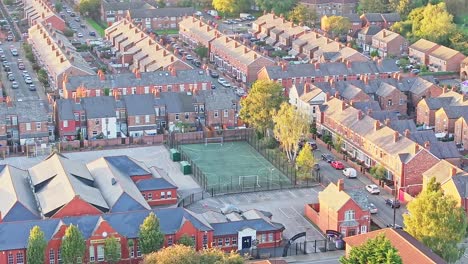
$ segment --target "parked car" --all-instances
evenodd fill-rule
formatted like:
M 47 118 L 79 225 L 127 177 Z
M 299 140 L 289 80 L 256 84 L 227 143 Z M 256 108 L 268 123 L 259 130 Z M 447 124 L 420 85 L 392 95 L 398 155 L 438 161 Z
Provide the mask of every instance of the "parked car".
M 230 87 L 231 85 L 230 83 L 223 78 L 218 78 L 218 84 L 219 82 L 222 86 L 226 87 Z
M 25 79 L 25 83 L 28 84 L 32 84 L 32 79 L 30 77 L 26 77 Z
M 219 75 L 216 71 L 210 70 L 209 69 L 209 73 L 212 78 L 218 78 L 219 76 Z
M 13 35 L 8 35 L 7 37 L 7 41 L 13 41 Z
M 190 55 L 186 55 L 186 59 L 189 60 L 194 60 L 194 58 Z
M 353 168 L 345 168 L 343 171 L 343 175 L 348 178 L 355 178 L 357 177 L 357 173 L 355 169 Z
M 30 84 L 29 86 L 29 90 L 32 91 L 36 91 L 36 86 L 34 84 Z
M 322 154 L 321 156 L 322 160 L 326 161 L 326 162 L 330 163 L 335 160 L 333 156 L 330 154 Z
M 197 67 L 200 67 L 201 66 L 201 62 L 197 60 L 192 60 L 192 64 Z
M 411 73 L 416 75 L 420 73 L 420 70 L 418 69 L 413 69 L 412 68 Z
M 333 161 L 330 163 L 332 167 L 338 170 L 343 170 L 344 168 L 344 164 L 342 162 L 338 161 Z
M 391 228 L 398 229 L 403 229 L 403 227 L 397 224 L 396 223 L 394 227 L 393 224 L 389 224 L 386 226 Z
M 83 34 L 81 33 L 77 33 L 77 37 L 80 38 L 84 37 L 83 36 Z
M 16 49 L 12 49 L 11 52 L 12 56 L 18 56 L 19 54 L 17 50 Z
M 372 214 L 376 214 L 378 212 L 378 208 L 372 203 L 369 203 L 368 208 L 370 213 Z
M 19 86 L 18 82 L 14 81 L 12 83 L 12 89 L 18 89 L 19 87 Z
M 366 185 L 365 187 L 368 192 L 372 194 L 376 194 L 376 195 L 380 194 L 380 190 L 378 186 L 374 184 L 369 184 L 371 185 Z
M 11 81 L 15 81 L 15 78 L 13 74 L 9 74 L 8 76 L 8 80 Z
M 315 141 L 313 140 L 309 140 L 307 141 L 303 141 L 299 142 L 299 147 L 301 150 L 305 143 L 309 144 L 309 146 L 310 146 L 312 150 L 316 150 L 318 147 Z
M 25 65 L 23 63 L 19 63 L 18 65 L 18 69 L 20 70 L 24 70 L 25 69 Z
M 386 205 L 388 205 L 392 208 L 400 208 L 401 205 L 399 200 L 391 199 L 386 199 L 385 201 Z
M 96 33 L 92 31 L 90 31 L 89 34 L 89 36 L 96 36 Z

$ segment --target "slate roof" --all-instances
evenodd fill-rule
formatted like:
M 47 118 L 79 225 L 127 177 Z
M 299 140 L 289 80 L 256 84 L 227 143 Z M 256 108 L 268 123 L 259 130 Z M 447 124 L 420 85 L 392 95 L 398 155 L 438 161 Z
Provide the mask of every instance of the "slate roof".
M 397 22 L 401 21 L 401 18 L 399 14 L 397 13 L 382 13 L 381 15 L 383 19 L 387 22 Z
M 80 103 L 76 103 L 73 99 L 58 99 L 56 102 L 57 111 L 59 120 L 74 120 L 75 118 L 74 114 L 74 110 L 79 111 L 77 110 L 82 110 L 82 106 Z
M 398 255 L 402 258 L 403 263 L 408 263 L 443 264 L 447 262 L 433 252 L 416 239 L 404 231 L 399 229 L 386 228 L 378 230 L 369 232 L 368 233 L 344 238 L 346 244 L 354 248 L 361 245 L 370 239 L 382 234 L 385 236 L 398 251 Z
M 170 182 L 163 178 L 153 178 L 149 179 L 139 180 L 140 181 L 136 182 L 136 186 L 140 191 L 159 190 L 177 188 L 176 186 L 170 183 Z
M 103 1 L 102 4 L 105 10 L 110 11 L 129 10 L 136 9 L 140 9 L 145 7 L 149 8 L 153 8 L 151 6 L 144 1 L 140 1 L 122 2 L 114 2 L 116 1 L 109 2 Z
M 0 251 L 10 250 L 15 249 L 25 249 L 27 248 L 30 231 L 34 226 L 38 226 L 44 234 L 45 241 L 49 241 L 55 233 L 61 223 L 61 219 L 49 219 L 47 220 L 24 221 L 10 222 L 4 222 L 0 223 Z
M 444 106 L 442 107 L 446 114 L 449 119 L 454 119 L 458 118 L 462 116 L 468 116 L 468 106 Z
M 127 156 L 122 155 L 120 156 L 108 156 L 104 157 L 104 159 L 123 174 L 129 176 L 127 177 L 146 175 L 151 173 L 146 167 L 144 164 Z
M 43 100 L 28 100 L 26 101 L 18 101 L 14 102 L 14 111 L 18 114 L 18 123 L 37 122 L 43 122 L 48 121 L 48 114 L 52 112 L 47 102 Z
M 40 212 L 37 210 L 36 201 L 34 197 L 32 189 L 30 187 L 28 179 L 28 172 L 9 165 L 4 165 L 0 173 L 0 193 L 1 197 L 0 208 L 1 216 L 3 221 L 8 221 L 31 220 L 40 218 Z
M 95 118 L 99 118 L 114 117 L 116 116 L 115 107 L 115 101 L 114 97 L 108 96 L 100 96 L 96 97 L 87 97 L 80 99 L 86 112 L 86 116 L 88 119 Z
M 355 13 L 351 13 L 351 14 L 342 15 L 347 18 L 348 18 L 351 23 L 356 22 L 361 22 L 360 16 L 359 15 Z
M 41 207 L 40 210 L 44 215 L 49 216 L 76 197 L 76 196 L 101 210 L 106 211 L 109 207 L 98 188 L 94 188 L 94 179 L 84 164 L 75 160 L 70 160 L 61 154 L 53 153 L 42 162 L 30 168 L 29 171 L 32 183 L 35 187 L 35 195 Z
M 468 196 L 468 176 L 466 175 L 456 175 L 452 177 L 452 179 L 455 185 L 460 196 L 460 197 L 465 198 L 467 198 Z
M 453 99 L 452 97 L 437 97 L 433 98 L 428 98 L 422 99 L 426 101 L 426 103 L 430 110 L 437 110 L 443 107 L 444 106 L 450 105 L 452 103 Z
M 168 92 L 164 92 L 160 94 L 160 98 L 165 102 L 166 106 L 167 113 L 175 113 L 194 112 L 194 109 L 193 100 L 192 96 L 185 93 Z
M 205 110 L 208 111 L 216 110 L 235 109 L 237 104 L 239 100 L 233 89 L 216 89 L 212 90 L 197 91 L 199 93 L 195 95 L 195 101 L 205 104 Z
M 202 83 L 207 83 L 211 82 L 211 78 L 206 74 L 200 74 L 200 70 L 178 70 L 174 76 L 168 71 L 140 72 L 141 78 L 136 78 L 135 73 L 124 73 L 112 75 L 105 75 L 105 80 L 100 80 L 98 75 L 88 76 L 69 76 L 66 88 L 69 91 L 76 91 L 76 89 L 82 85 L 88 89 L 98 89 L 111 88 L 109 89 L 117 88 L 143 86 L 156 86 L 195 83 L 201 82 Z
M 251 220 L 245 220 L 235 221 L 220 223 L 212 223 L 211 225 L 214 230 L 214 236 L 220 236 L 232 234 L 237 232 L 246 228 L 251 228 L 259 232 L 282 230 L 285 229 L 283 225 L 278 223 L 267 221 L 264 219 L 255 219 Z
M 368 21 L 371 22 L 384 22 L 383 18 L 381 13 L 364 13 L 364 14 L 360 16 L 364 18 Z
M 355 108 L 360 110 L 367 114 L 368 110 L 375 111 L 381 111 L 381 108 L 378 102 L 373 100 L 369 101 L 357 102 L 353 102 L 352 106 Z
M 389 95 L 396 90 L 397 90 L 397 88 L 387 83 L 383 82 L 381 82 L 378 89 L 377 89 L 375 93 L 379 96 L 381 97 L 385 97 Z
M 95 185 L 98 187 L 107 203 L 111 212 L 125 208 L 131 210 L 151 209 L 150 207 L 135 184 L 129 176 L 123 174 L 108 163 L 106 158 L 101 158 L 87 164 L 87 167 L 95 180 Z M 124 197 L 125 194 L 130 197 Z M 123 203 L 125 204 L 118 204 Z
M 429 151 L 435 156 L 440 159 L 444 159 L 461 158 L 462 156 L 458 150 L 457 146 L 456 145 L 453 141 L 449 142 L 435 141 L 437 142 L 432 142 L 430 145 Z
M 416 131 L 417 129 L 414 120 L 410 119 L 401 120 L 397 119 L 395 119 L 390 121 L 390 127 L 395 130 L 399 132 L 400 134 L 404 135 L 405 131 L 408 130 L 411 132 Z
M 365 27 L 360 30 L 359 34 L 363 35 L 367 35 L 372 36 L 376 34 L 381 31 L 381 28 L 378 26 L 374 25 L 370 25 L 370 26 Z
M 130 16 L 132 19 L 139 18 L 146 18 L 169 17 L 182 17 L 188 15 L 192 15 L 195 11 L 196 10 L 192 7 L 167 7 L 167 8 L 145 9 L 131 9 L 129 10 Z
M 154 106 L 154 95 L 152 94 L 143 94 L 139 95 L 131 95 L 123 96 L 122 99 L 124 100 L 126 107 L 128 117 L 129 116 L 146 115 L 150 115 L 155 113 Z

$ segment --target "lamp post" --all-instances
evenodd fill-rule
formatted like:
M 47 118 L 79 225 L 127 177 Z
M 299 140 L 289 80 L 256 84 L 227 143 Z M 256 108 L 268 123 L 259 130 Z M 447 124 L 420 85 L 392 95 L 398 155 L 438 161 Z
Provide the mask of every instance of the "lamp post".
M 396 206 L 393 206 L 393 229 L 396 229 Z M 397 178 L 395 188 L 394 202 L 395 201 L 397 200 L 397 194 L 399 190 L 398 186 L 399 182 Z

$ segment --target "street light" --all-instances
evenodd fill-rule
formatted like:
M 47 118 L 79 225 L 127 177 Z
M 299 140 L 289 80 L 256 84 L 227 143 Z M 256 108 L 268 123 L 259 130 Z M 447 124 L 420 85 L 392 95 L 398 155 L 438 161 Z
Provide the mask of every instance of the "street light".
M 396 206 L 393 206 L 393 229 L 396 229 L 396 208 L 397 210 Z M 396 180 L 395 190 L 394 201 L 398 200 L 397 199 L 397 194 L 399 190 L 398 187 L 399 182 L 397 178 Z

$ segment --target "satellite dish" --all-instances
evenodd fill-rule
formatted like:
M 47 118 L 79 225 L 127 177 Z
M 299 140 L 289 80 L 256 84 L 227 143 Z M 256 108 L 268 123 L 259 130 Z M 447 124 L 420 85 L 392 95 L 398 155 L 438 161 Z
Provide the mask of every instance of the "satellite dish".
M 106 234 L 108 233 L 104 231 L 102 234 L 103 237 L 106 238 L 108 234 Z

